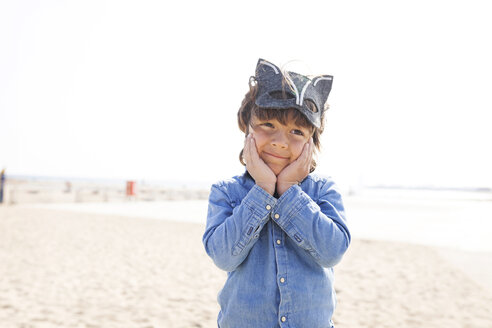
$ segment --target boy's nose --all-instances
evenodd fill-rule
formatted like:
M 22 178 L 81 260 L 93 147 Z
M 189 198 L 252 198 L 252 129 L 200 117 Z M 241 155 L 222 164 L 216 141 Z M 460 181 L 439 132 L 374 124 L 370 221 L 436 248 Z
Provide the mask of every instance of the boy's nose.
M 280 148 L 287 148 L 288 146 L 287 137 L 283 134 L 285 133 L 278 132 L 280 133 L 275 134 L 273 138 L 271 143 L 273 147 L 274 146 Z

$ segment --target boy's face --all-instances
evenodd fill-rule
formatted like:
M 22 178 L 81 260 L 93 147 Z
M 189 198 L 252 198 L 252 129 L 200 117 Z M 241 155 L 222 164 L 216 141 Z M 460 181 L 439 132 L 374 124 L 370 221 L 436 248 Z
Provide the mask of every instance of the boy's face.
M 309 128 L 296 125 L 294 120 L 290 117 L 287 121 L 287 125 L 283 125 L 277 119 L 261 120 L 253 116 L 250 123 L 250 132 L 254 137 L 259 156 L 270 168 L 277 175 L 288 165 L 297 159 L 301 154 L 304 146 L 309 140 L 311 136 L 311 132 Z

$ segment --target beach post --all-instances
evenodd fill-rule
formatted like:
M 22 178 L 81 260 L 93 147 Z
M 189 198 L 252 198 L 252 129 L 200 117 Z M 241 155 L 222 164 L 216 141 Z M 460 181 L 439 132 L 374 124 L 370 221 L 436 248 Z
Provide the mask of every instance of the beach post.
M 126 196 L 129 198 L 134 198 L 136 195 L 136 182 L 134 181 L 127 181 L 126 184 Z

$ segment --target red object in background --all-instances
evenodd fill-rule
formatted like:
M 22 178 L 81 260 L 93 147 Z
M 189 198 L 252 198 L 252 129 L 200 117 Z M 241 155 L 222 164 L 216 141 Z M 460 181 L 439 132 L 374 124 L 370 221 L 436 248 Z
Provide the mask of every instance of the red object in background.
M 134 196 L 136 195 L 136 191 L 135 187 L 136 183 L 135 181 L 127 181 L 126 188 L 126 195 L 129 196 Z

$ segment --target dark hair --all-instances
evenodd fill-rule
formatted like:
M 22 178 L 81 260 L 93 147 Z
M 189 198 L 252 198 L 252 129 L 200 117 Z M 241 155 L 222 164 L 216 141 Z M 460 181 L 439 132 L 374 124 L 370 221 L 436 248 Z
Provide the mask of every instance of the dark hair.
M 321 147 L 320 140 L 320 136 L 324 129 L 324 115 L 328 107 L 326 106 L 321 116 L 321 123 L 320 128 L 317 128 L 309 122 L 307 118 L 298 110 L 294 108 L 285 109 L 267 108 L 259 108 L 255 103 L 257 91 L 257 85 L 252 77 L 249 84 L 249 90 L 246 94 L 237 113 L 238 121 L 238 125 L 241 131 L 248 135 L 249 126 L 252 115 L 253 115 L 261 120 L 277 119 L 281 124 L 286 124 L 289 118 L 293 118 L 296 125 L 310 129 L 312 133 L 313 142 L 316 150 L 319 151 Z M 304 101 L 312 111 L 316 112 L 317 108 L 313 102 L 307 99 Z M 313 158 L 310 169 L 310 173 L 314 171 L 316 167 L 316 162 Z M 246 165 L 243 160 L 243 148 L 239 154 L 239 159 L 242 165 Z

